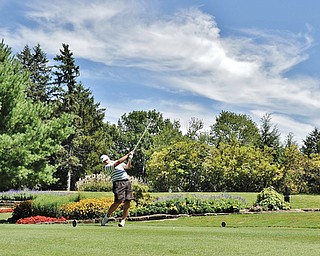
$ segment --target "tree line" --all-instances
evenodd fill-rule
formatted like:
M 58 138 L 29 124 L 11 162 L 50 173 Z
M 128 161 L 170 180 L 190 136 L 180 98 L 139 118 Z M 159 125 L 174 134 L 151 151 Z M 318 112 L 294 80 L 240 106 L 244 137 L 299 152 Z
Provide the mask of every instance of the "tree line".
M 13 56 L 11 48 L 2 41 L 0 45 L 0 191 L 25 188 L 47 190 L 57 190 L 74 189 L 75 182 L 86 175 L 103 171 L 103 167 L 99 161 L 99 156 L 105 152 L 115 159 L 132 149 L 139 139 L 145 128 L 149 124 L 147 132 L 135 154 L 133 168 L 130 174 L 144 181 L 155 191 L 258 191 L 267 186 L 273 186 L 281 191 L 288 190 L 293 192 L 320 193 L 320 131 L 316 128 L 307 135 L 300 149 L 297 144 L 292 133 L 288 134 L 285 142 L 280 141 L 281 134 L 273 123 L 271 114 L 267 113 L 261 118 L 259 126 L 249 116 L 222 110 L 208 131 L 203 131 L 203 121 L 191 116 L 186 134 L 182 134 L 179 121 L 171 121 L 155 110 L 143 111 L 138 110 L 123 114 L 115 125 L 104 121 L 104 109 L 95 101 L 91 91 L 78 80 L 80 68 L 76 63 L 69 45 L 64 43 L 53 60 L 54 65 L 49 65 L 49 60 L 39 44 L 31 48 L 27 44 L 22 51 Z

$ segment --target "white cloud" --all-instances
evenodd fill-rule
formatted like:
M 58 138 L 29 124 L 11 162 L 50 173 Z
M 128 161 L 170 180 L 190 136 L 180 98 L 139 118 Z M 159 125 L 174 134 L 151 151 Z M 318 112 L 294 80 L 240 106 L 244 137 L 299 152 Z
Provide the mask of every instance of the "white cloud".
M 14 34 L 0 27 L 0 31 L 10 46 L 20 49 L 27 43 L 33 45 L 40 43 L 49 54 L 56 54 L 62 43 L 69 43 L 76 57 L 119 67 L 139 68 L 149 73 L 148 84 L 159 88 L 174 89 L 202 96 L 225 104 L 236 105 L 243 108 L 252 109 L 266 109 L 270 112 L 282 113 L 278 117 L 279 122 L 283 122 L 282 127 L 286 130 L 286 124 L 291 123 L 294 133 L 302 133 L 304 129 L 311 129 L 309 124 L 319 120 L 317 115 L 320 108 L 320 80 L 304 77 L 287 77 L 285 73 L 308 58 L 306 50 L 314 43 L 309 35 L 293 34 L 289 32 L 249 30 L 238 31 L 242 36 L 221 37 L 220 30 L 213 17 L 195 8 L 177 11 L 173 16 L 162 15 L 153 10 L 149 1 L 75 1 L 42 1 L 34 0 L 27 3 L 30 9 L 25 15 L 34 23 L 30 25 L 19 25 Z M 158 106 L 171 117 L 187 115 L 201 118 L 202 112 L 204 119 L 212 108 L 204 109 L 204 106 L 175 104 L 174 106 L 162 103 Z M 286 117 L 291 115 L 300 115 L 305 124 Z M 120 111 L 113 108 L 113 115 L 118 115 Z M 90 77 L 90 72 L 84 74 Z

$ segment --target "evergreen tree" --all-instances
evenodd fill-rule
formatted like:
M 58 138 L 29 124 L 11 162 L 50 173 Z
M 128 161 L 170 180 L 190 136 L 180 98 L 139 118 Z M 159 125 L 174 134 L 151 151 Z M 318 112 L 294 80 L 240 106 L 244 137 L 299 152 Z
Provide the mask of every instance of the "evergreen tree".
M 103 135 L 104 123 L 103 124 L 104 110 L 100 108 L 100 104 L 95 103 L 91 92 L 75 79 L 80 75 L 79 68 L 75 63 L 75 60 L 68 44 L 62 44 L 63 48 L 60 52 L 54 59 L 58 63 L 55 67 L 54 73 L 54 82 L 56 90 L 60 92 L 57 96 L 57 113 L 68 113 L 73 115 L 73 126 L 75 129 L 75 133 L 68 137 L 63 143 L 64 153 L 56 156 L 55 161 L 61 163 L 57 173 L 59 179 L 58 188 L 63 189 L 73 189 L 76 181 L 87 173 L 90 173 L 96 169 L 99 164 L 99 155 L 102 150 L 101 135 Z
M 60 90 L 60 95 L 56 95 L 60 100 L 61 98 L 62 103 L 59 109 L 60 112 L 65 112 L 70 113 L 74 112 L 73 109 L 74 97 L 76 89 L 77 82 L 76 78 L 80 76 L 79 67 L 75 64 L 75 60 L 72 53 L 69 48 L 69 44 L 62 44 L 63 49 L 60 49 L 60 53 L 54 59 L 59 65 L 55 65 L 55 69 L 53 73 L 54 75 L 54 79 L 55 91 L 59 92 Z
M 261 149 L 269 151 L 267 148 L 269 148 L 273 149 L 273 157 L 276 162 L 281 162 L 284 152 L 283 146 L 282 148 L 280 140 L 281 135 L 277 127 L 277 125 L 273 125 L 271 121 L 272 120 L 271 115 L 270 113 L 266 113 L 261 119 L 260 132 L 260 140 L 259 145 Z
M 309 134 L 303 142 L 303 147 L 302 145 L 301 151 L 305 154 L 310 157 L 313 154 L 320 154 L 320 130 L 317 128 L 313 128 L 315 129 L 311 132 Z
M 51 77 L 51 71 L 52 67 L 48 66 L 49 61 L 46 56 L 46 55 L 42 50 L 39 44 L 34 47 L 32 52 L 29 46 L 27 44 L 21 52 L 17 54 L 17 58 L 22 64 L 23 69 L 30 71 L 30 76 L 31 82 L 27 89 L 27 96 L 35 101 L 48 102 L 51 100 L 53 92 L 49 85 Z
M 273 125 L 271 122 L 271 115 L 270 113 L 266 113 L 261 119 L 260 134 L 261 135 L 260 140 L 260 144 L 262 148 L 265 146 L 275 149 L 278 149 L 280 146 L 280 137 L 281 135 L 276 125 Z
M 286 137 L 285 144 L 284 142 L 284 147 L 287 148 L 293 146 L 298 146 L 298 144 L 296 140 L 294 140 L 294 135 L 291 131 Z
M 77 130 L 73 140 L 74 156 L 79 160 L 79 164 L 73 168 L 72 185 L 81 177 L 86 173 L 90 173 L 100 165 L 99 160 L 104 144 L 102 143 L 104 123 L 103 124 L 104 114 L 104 109 L 100 108 L 100 104 L 95 102 L 91 92 L 89 89 L 82 87 L 84 86 L 80 83 L 76 85 L 74 97 L 74 105 L 73 114 L 76 116 L 74 125 Z
M 76 78 L 80 75 L 79 70 L 79 66 L 76 66 L 73 54 L 70 50 L 68 44 L 62 44 L 63 49 L 59 49 L 60 53 L 53 58 L 57 63 L 54 67 L 53 75 L 54 79 L 53 85 L 54 85 L 56 109 L 56 115 L 60 115 L 63 113 L 68 113 L 73 115 L 73 127 L 75 127 L 75 133 L 69 136 L 62 144 L 64 152 L 55 156 L 54 161 L 58 162 L 60 166 L 56 174 L 59 181 L 58 185 L 56 183 L 58 189 L 64 189 L 71 190 L 71 183 L 72 171 L 81 167 L 81 164 L 75 149 L 77 144 L 76 139 L 80 132 L 76 126 L 78 117 L 74 113 L 75 107 L 74 103 L 75 93 L 77 83 Z
M 70 117 L 67 115 L 63 115 L 59 118 L 51 118 L 53 109 L 45 103 L 36 103 L 26 96 L 26 90 L 30 83 L 30 73 L 22 71 L 20 63 L 12 57 L 11 49 L 7 46 L 2 41 L 0 45 L 0 190 L 30 188 L 40 189 L 47 185 L 55 182 L 54 174 L 56 170 L 55 165 L 50 164 L 48 160 L 53 153 L 61 150 L 61 142 L 71 134 L 72 130 L 69 124 Z

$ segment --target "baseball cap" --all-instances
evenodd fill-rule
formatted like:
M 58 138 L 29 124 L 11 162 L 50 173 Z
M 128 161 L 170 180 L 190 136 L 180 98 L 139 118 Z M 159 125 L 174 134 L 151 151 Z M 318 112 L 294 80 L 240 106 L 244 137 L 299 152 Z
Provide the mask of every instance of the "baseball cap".
M 100 158 L 101 162 L 103 162 L 108 159 L 110 158 L 108 156 L 104 154 L 105 155 L 101 155 Z

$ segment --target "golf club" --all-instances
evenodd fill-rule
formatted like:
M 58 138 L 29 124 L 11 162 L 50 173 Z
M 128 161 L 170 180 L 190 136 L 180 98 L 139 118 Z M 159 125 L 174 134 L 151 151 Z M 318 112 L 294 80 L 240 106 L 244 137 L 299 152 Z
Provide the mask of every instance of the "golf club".
M 150 124 L 150 122 L 149 122 L 146 127 L 143 133 L 139 139 L 133 150 L 133 152 L 134 152 L 140 143 L 146 132 L 147 131 Z

